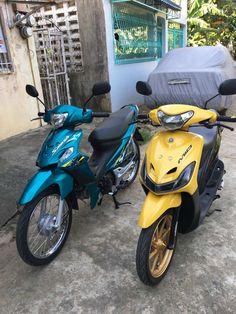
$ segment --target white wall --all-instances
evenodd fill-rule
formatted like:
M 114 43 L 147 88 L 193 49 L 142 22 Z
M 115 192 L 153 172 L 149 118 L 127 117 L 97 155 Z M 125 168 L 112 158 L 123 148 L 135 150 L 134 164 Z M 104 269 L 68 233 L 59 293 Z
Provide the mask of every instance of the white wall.
M 110 83 L 112 88 L 111 93 L 112 111 L 116 111 L 123 106 L 129 104 L 136 104 L 138 105 L 143 103 L 143 97 L 137 94 L 136 89 L 136 82 L 139 80 L 147 80 L 148 76 L 152 70 L 156 67 L 158 61 L 138 63 L 128 64 L 115 64 L 113 39 L 114 37 L 113 31 L 112 16 L 112 10 L 110 0 L 103 0 L 104 6 L 106 29 L 106 36 L 108 56 L 108 63 L 109 77 Z
M 143 96 L 137 94 L 136 89 L 136 81 L 141 80 L 146 81 L 149 75 L 154 69 L 157 65 L 157 61 L 137 63 L 125 64 L 115 64 L 114 49 L 114 42 L 112 10 L 111 0 L 103 0 L 104 10 L 105 15 L 106 33 L 106 37 L 108 57 L 108 64 L 109 78 L 112 89 L 111 94 L 112 110 L 113 112 L 117 110 L 123 106 L 129 104 L 136 104 L 138 105 L 143 103 Z M 186 24 L 187 4 L 187 0 L 182 0 L 182 5 L 184 9 L 182 13 L 181 19 L 176 21 L 182 24 Z M 165 52 L 169 51 L 168 50 L 168 21 L 166 21 L 165 26 L 165 32 L 164 36 L 163 41 Z
M 13 13 L 9 4 L 9 11 L 7 11 L 7 4 L 0 0 L 0 6 L 3 10 L 4 20 L 1 22 L 5 25 L 6 31 L 6 40 L 8 41 L 10 53 L 12 58 L 14 70 L 13 72 L 8 74 L 0 73 L 0 95 L 1 99 L 0 104 L 0 141 L 7 138 L 40 126 L 40 122 L 38 121 L 31 122 L 30 120 L 36 117 L 39 109 L 37 100 L 27 95 L 25 89 L 26 84 L 36 85 L 42 99 L 42 93 L 34 42 L 32 36 L 28 41 L 21 38 L 18 28 L 9 29 L 7 24 L 8 20 L 8 14 L 12 17 Z

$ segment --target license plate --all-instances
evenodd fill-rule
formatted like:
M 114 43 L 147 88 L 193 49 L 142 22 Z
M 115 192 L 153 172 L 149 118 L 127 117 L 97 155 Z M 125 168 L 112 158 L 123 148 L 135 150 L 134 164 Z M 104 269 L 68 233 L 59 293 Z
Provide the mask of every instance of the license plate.
M 185 78 L 187 79 L 175 79 L 168 81 L 168 85 L 172 85 L 187 84 L 191 84 L 191 79 Z

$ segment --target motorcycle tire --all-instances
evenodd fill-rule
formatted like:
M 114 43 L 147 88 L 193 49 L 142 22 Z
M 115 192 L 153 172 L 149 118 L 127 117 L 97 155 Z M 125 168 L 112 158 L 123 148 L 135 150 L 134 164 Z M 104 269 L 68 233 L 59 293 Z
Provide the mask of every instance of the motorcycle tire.
M 51 232 L 49 227 L 55 222 L 57 210 L 55 205 L 56 214 L 50 213 L 52 208 L 42 214 L 42 205 L 46 208 L 48 200 L 55 198 L 59 203 L 60 194 L 57 187 L 53 186 L 45 190 L 29 203 L 25 205 L 21 215 L 18 221 L 16 235 L 16 243 L 18 252 L 23 261 L 29 265 L 38 266 L 45 265 L 51 262 L 59 253 L 63 247 L 68 237 L 70 231 L 72 220 L 72 208 L 70 202 L 65 201 L 63 209 L 63 217 L 60 229 L 56 230 L 51 227 Z M 33 221 L 33 217 L 36 216 L 36 212 L 41 203 L 41 207 L 39 217 L 35 219 L 36 223 L 32 229 Z M 34 230 L 36 235 L 30 239 L 30 231 Z M 37 244 L 40 240 L 44 240 L 43 244 L 37 248 Z M 54 244 L 53 239 L 59 236 L 58 240 Z M 51 202 L 49 207 L 53 207 Z
M 140 279 L 144 284 L 153 286 L 159 284 L 166 274 L 168 270 L 172 260 L 176 245 L 177 235 L 174 242 L 174 248 L 170 250 L 167 248 L 168 244 L 170 231 L 172 227 L 173 219 L 173 209 L 170 209 L 163 214 L 157 221 L 148 228 L 141 231 L 138 242 L 136 254 L 136 267 L 138 275 Z

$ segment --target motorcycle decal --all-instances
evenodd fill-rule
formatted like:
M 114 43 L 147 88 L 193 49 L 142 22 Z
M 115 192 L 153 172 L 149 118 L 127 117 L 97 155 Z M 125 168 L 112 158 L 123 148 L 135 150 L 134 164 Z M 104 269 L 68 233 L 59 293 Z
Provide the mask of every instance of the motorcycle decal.
M 71 139 L 66 142 L 68 143 L 73 141 L 77 141 L 81 136 L 81 133 L 77 134 L 74 134 L 72 138 Z
M 121 163 L 123 162 L 126 152 L 126 147 L 124 147 L 121 152 L 121 153 L 119 157 L 115 163 L 115 167 L 116 166 Z
M 74 166 L 79 164 L 86 158 L 83 156 L 77 160 L 77 158 L 75 158 L 69 161 L 61 167 L 65 168 L 70 166 Z
M 69 161 L 61 167 L 65 168 L 69 166 L 73 163 L 74 160 L 71 160 Z
M 192 145 L 190 145 L 185 151 L 181 157 L 178 161 L 178 164 L 182 163 L 181 162 L 188 153 L 192 148 Z
M 65 136 L 67 137 L 57 146 L 53 149 L 52 153 L 53 155 L 66 143 L 69 138 L 69 136 Z

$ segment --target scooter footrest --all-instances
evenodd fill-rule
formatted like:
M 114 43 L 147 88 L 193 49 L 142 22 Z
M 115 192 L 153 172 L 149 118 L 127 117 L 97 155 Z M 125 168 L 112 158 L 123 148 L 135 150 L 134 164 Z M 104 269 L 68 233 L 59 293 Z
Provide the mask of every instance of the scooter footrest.
M 218 160 L 212 172 L 212 174 L 208 182 L 207 183 L 207 187 L 211 187 L 216 186 L 221 178 L 223 177 L 224 173 L 224 165 L 222 161 L 220 160 Z
M 203 193 L 199 196 L 200 212 L 200 220 L 199 222 L 201 223 L 207 214 L 212 204 L 215 199 L 219 198 L 216 194 L 219 187 L 221 183 L 223 175 L 224 175 L 224 165 L 222 161 L 218 160 L 215 166 L 211 177 Z

